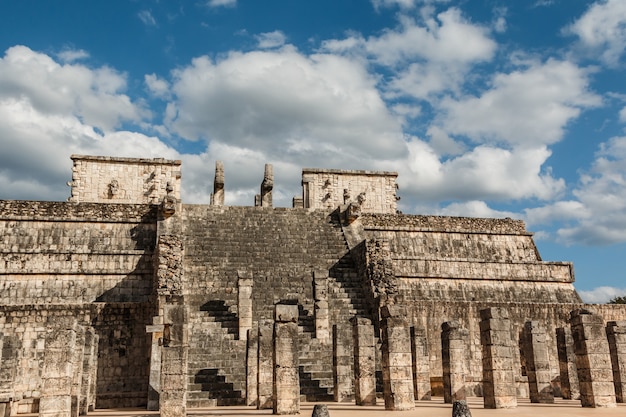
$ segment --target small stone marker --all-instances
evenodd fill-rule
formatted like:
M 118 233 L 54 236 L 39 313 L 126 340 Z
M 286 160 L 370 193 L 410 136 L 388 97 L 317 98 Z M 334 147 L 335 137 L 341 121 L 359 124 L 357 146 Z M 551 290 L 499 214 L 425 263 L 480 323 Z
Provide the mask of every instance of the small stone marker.
M 467 404 L 466 400 L 455 400 L 453 403 L 452 413 L 452 417 L 472 417 L 471 412 L 468 405 Z
M 328 409 L 326 404 L 316 404 L 313 409 L 312 416 L 313 417 L 329 417 L 329 414 Z

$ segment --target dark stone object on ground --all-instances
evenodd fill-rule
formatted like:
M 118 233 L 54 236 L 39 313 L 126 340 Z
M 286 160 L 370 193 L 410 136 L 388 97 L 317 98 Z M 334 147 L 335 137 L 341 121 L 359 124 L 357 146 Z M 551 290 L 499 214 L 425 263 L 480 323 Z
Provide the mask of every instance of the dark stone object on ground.
M 471 417 L 471 413 L 466 401 L 464 400 L 458 400 L 453 402 L 452 415 L 452 417 Z
M 329 417 L 329 414 L 328 409 L 326 404 L 316 404 L 313 409 L 312 416 L 313 417 Z

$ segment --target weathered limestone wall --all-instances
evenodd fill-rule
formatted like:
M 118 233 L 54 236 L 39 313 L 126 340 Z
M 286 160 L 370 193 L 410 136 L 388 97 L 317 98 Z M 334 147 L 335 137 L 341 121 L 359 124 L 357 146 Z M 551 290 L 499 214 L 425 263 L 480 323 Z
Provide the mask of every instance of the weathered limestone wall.
M 72 171 L 72 181 L 68 182 L 71 187 L 71 196 L 69 201 L 78 202 L 141 204 L 158 204 L 166 195 L 171 194 L 175 199 L 180 200 L 181 170 L 181 160 L 166 160 L 162 158 L 150 159 L 120 158 L 93 156 L 71 155 L 74 165 Z
M 340 205 L 359 201 L 359 195 L 363 193 L 364 200 L 361 206 L 361 213 L 388 213 L 395 214 L 397 210 L 396 184 L 397 172 L 356 171 L 305 168 L 302 172 L 302 180 L 304 208 L 331 210 L 336 208 Z
M 155 209 L 149 206 L 55 203 L 0 201 L 0 305 L 14 305 L 48 303 L 66 303 L 147 301 L 152 289 L 152 255 L 155 237 Z

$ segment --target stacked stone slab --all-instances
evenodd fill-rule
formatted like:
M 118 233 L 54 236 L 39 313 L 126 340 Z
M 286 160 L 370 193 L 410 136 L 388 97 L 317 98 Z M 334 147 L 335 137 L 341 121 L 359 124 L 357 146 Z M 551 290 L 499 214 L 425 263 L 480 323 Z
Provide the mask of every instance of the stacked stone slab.
M 466 376 L 465 364 L 467 359 L 468 332 L 457 320 L 445 322 L 441 326 L 442 360 L 444 399 L 445 403 L 453 403 L 454 400 L 464 400 L 466 396 L 465 380 Z
M 49 330 L 46 340 L 46 353 L 44 360 L 42 391 L 39 406 L 39 417 L 72 417 L 72 390 L 75 365 L 73 352 L 76 347 L 76 323 L 61 323 L 60 327 Z
M 298 361 L 298 331 L 297 327 L 298 313 L 297 305 L 291 305 L 277 304 L 275 308 L 274 341 L 274 364 L 273 387 L 273 413 L 279 415 L 287 415 L 298 414 L 300 411 L 300 391 Z
M 355 391 L 355 404 L 359 406 L 376 405 L 376 400 L 375 358 L 376 354 L 375 350 L 376 346 L 374 336 L 374 327 L 370 319 L 361 317 L 353 317 L 351 321 L 353 328 L 354 361 Z
M 580 399 L 580 390 L 576 365 L 576 356 L 574 348 L 574 344 L 570 327 L 561 327 L 556 329 L 558 355 L 560 376 L 561 394 L 564 399 Z
M 337 402 L 345 402 L 354 400 L 354 383 L 353 360 L 353 355 L 354 351 L 353 344 L 352 328 L 348 322 L 344 324 L 338 324 L 333 326 L 333 371 L 334 393 L 334 400 Z
M 513 408 L 517 406 L 515 380 L 510 321 L 508 312 L 505 308 L 492 307 L 480 311 L 480 324 L 483 359 L 483 392 L 485 408 Z
M 412 363 L 414 382 L 414 395 L 416 400 L 431 400 L 430 370 L 430 358 L 428 349 L 428 345 L 424 329 L 412 327 L 411 332 Z
M 554 403 L 554 394 L 551 382 L 551 376 L 546 333 L 544 328 L 536 321 L 527 321 L 523 330 L 522 347 L 524 354 L 529 386 L 530 401 L 534 403 Z
M 606 328 L 607 336 L 610 352 L 616 398 L 617 402 L 621 403 L 625 402 L 626 396 L 626 321 L 609 321 Z
M 409 410 L 414 409 L 415 405 L 412 370 L 410 328 L 406 320 L 406 312 L 392 306 L 385 306 L 381 311 L 382 318 L 381 322 L 382 354 L 383 392 L 386 410 Z
M 616 407 L 615 388 L 613 382 L 610 353 L 602 316 L 593 313 L 589 310 L 581 309 L 571 311 L 571 329 L 574 342 L 580 390 L 581 403 L 583 407 Z
M 273 357 L 274 353 L 274 321 L 269 320 L 260 320 L 258 326 L 258 383 L 257 388 L 258 400 L 257 409 L 273 409 L 274 405 L 273 397 L 274 359 Z

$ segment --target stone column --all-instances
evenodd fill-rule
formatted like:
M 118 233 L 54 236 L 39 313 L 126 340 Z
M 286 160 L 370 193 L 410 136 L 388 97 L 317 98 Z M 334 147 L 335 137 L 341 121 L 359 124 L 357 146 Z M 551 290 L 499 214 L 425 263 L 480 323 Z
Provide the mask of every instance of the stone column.
M 353 317 L 351 321 L 353 328 L 355 395 L 356 406 L 361 406 L 376 405 L 376 400 L 375 358 L 376 353 L 375 348 L 374 327 L 370 319 L 359 317 Z
M 97 364 L 98 344 L 99 338 L 93 327 L 87 327 L 85 333 L 85 341 L 84 354 L 82 366 L 83 366 L 81 392 L 79 407 L 79 415 L 86 415 L 89 411 L 93 411 L 95 403 L 92 392 L 92 386 L 95 386 L 97 374 Z
M 382 364 L 384 397 L 386 410 L 409 410 L 414 409 L 415 403 L 413 387 L 410 330 L 405 318 L 406 313 L 392 306 L 384 306 L 381 310 L 382 320 L 381 325 L 382 347 Z
M 620 403 L 626 402 L 626 321 L 611 321 L 607 323 L 606 332 L 610 351 L 613 374 L 613 378 L 616 396 L 616 401 Z
M 253 302 L 252 298 L 253 280 L 253 275 L 251 271 L 238 271 L 238 312 L 239 326 L 238 335 L 240 340 L 246 340 L 248 330 L 252 328 L 253 314 Z
M 258 326 L 248 330 L 247 343 L 247 355 L 246 378 L 246 397 L 247 395 L 246 404 L 249 406 L 258 406 L 258 372 L 259 350 L 259 332 Z
M 273 179 L 273 166 L 270 164 L 265 164 L 264 178 L 260 188 L 260 205 L 263 207 L 272 207 L 273 203 L 272 201 Z
M 580 385 L 581 403 L 583 407 L 616 407 L 615 388 L 613 383 L 610 353 L 603 318 L 599 315 L 584 309 L 572 310 L 570 317 L 570 321 L 576 356 L 576 363 Z
M 186 415 L 188 371 L 188 331 L 187 327 L 188 313 L 185 305 L 178 303 L 164 304 L 164 331 L 163 336 L 162 359 L 159 408 L 161 417 L 178 417 Z
M 314 300 L 315 326 L 316 338 L 319 339 L 322 344 L 327 344 L 330 340 L 330 329 L 328 295 L 328 271 L 314 271 Z
M 559 363 L 561 391 L 563 399 L 580 399 L 580 392 L 576 362 L 576 357 L 574 349 L 574 344 L 570 327 L 556 328 L 557 347 Z
M 71 395 L 71 413 L 72 417 L 78 417 L 79 413 L 80 398 L 82 391 L 81 387 L 83 378 L 82 378 L 85 343 L 85 329 L 83 326 L 75 325 L 76 337 L 75 347 L 72 351 L 72 363 L 74 364 L 73 369 Z
M 466 329 L 462 328 L 458 321 L 454 320 L 442 324 L 442 332 L 441 336 L 442 342 L 442 358 L 444 397 L 444 403 L 453 403 L 454 400 L 463 400 L 466 398 L 465 383 L 465 365 L 467 356 L 469 333 Z
M 424 329 L 422 329 L 411 327 L 411 335 L 412 363 L 414 383 L 414 395 L 416 400 L 431 400 L 430 372 L 430 361 L 426 336 Z
M 515 408 L 517 404 L 515 378 L 515 372 L 516 366 L 514 362 L 513 347 L 511 336 L 511 327 L 508 312 L 505 308 L 494 307 L 481 310 L 480 315 L 481 319 L 480 324 L 482 352 L 484 408 Z
M 75 325 L 66 323 L 59 323 L 60 327 L 48 330 L 45 342 L 46 353 L 44 359 L 42 378 L 42 387 L 39 408 L 39 417 L 71 417 L 73 370 L 75 357 L 72 353 L 76 347 L 76 334 Z
M 0 331 L 0 417 L 7 417 L 11 415 L 12 405 L 12 395 L 8 391 L 12 391 L 13 380 L 7 376 L 5 376 L 5 371 L 7 363 L 7 355 L 4 354 L 4 335 Z
M 224 190 L 225 182 L 223 161 L 216 161 L 215 175 L 214 182 L 214 190 L 211 196 L 210 205 L 220 206 L 224 206 Z
M 547 343 L 547 336 L 544 328 L 540 326 L 538 321 L 527 321 L 524 327 L 522 343 L 526 366 L 526 371 L 528 378 L 530 399 L 532 403 L 554 403 L 554 393 L 552 388 L 548 348 Z
M 258 332 L 258 383 L 257 387 L 258 399 L 257 409 L 273 409 L 272 390 L 273 392 L 273 373 L 274 369 L 273 354 L 273 321 L 264 319 L 259 321 Z
M 273 413 L 279 415 L 287 415 L 298 414 L 300 410 L 300 396 L 298 346 L 298 305 L 276 304 L 275 309 L 274 340 Z
M 354 398 L 354 376 L 352 368 L 353 364 L 353 359 L 352 328 L 347 324 L 333 325 L 333 369 L 334 391 L 334 401 L 341 402 L 352 401 Z
M 158 316 L 153 318 L 153 322 L 154 324 L 146 326 L 146 332 L 151 334 L 150 368 L 148 389 L 147 410 L 152 411 L 159 410 L 160 397 L 160 393 L 162 358 L 162 349 L 164 326 L 163 324 L 156 324 L 163 318 Z

